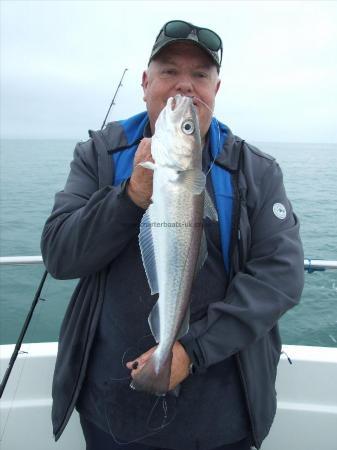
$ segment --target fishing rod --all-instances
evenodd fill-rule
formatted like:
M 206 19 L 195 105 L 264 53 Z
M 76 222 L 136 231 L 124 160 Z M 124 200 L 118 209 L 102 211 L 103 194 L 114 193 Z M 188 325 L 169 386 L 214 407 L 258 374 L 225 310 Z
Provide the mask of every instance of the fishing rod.
M 0 385 L 0 400 L 1 398 L 13 368 L 15 362 L 20 351 L 21 346 L 26 333 L 29 326 L 38 302 L 41 298 L 40 297 L 44 284 L 48 274 L 46 269 L 41 279 L 40 283 L 36 292 L 31 306 L 26 318 L 13 352 L 6 370 Z M 111 109 L 115 102 L 116 97 L 119 89 L 122 85 L 122 81 L 126 72 L 129 69 L 125 68 L 116 90 L 102 125 L 101 130 L 104 128 L 107 119 Z
M 125 74 L 128 69 L 126 68 L 125 68 L 123 73 L 116 90 L 112 99 L 111 103 L 109 107 L 106 115 L 102 125 L 101 127 L 101 131 L 104 127 L 109 114 L 112 107 L 115 103 L 115 100 L 119 89 L 122 85 L 122 82 Z
M 23 340 L 32 318 L 35 308 L 37 304 L 40 299 L 40 295 L 48 273 L 46 270 L 43 275 L 38 288 L 36 292 L 30 309 L 26 318 L 20 334 L 7 368 L 0 386 L 0 398 L 1 398 L 8 380 L 21 347 Z

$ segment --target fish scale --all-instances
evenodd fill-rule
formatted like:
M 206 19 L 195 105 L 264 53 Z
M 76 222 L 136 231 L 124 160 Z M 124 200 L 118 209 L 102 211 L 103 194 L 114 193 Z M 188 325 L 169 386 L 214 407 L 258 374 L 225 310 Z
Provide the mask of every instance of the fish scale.
M 184 274 L 184 268 L 190 244 L 189 233 L 188 227 L 183 226 L 181 227 L 174 227 L 168 228 L 167 234 L 172 243 L 170 247 L 166 247 L 171 253 L 160 255 L 160 247 L 155 248 L 155 253 L 158 254 L 158 260 L 163 262 L 163 267 L 158 266 L 158 273 L 163 275 L 161 284 L 164 288 L 161 294 L 164 307 L 162 308 L 163 316 L 161 329 L 160 343 L 167 343 L 169 347 L 174 337 L 174 332 L 172 324 L 176 315 L 182 308 L 181 302 L 177 301 L 173 303 L 165 300 L 173 297 L 178 298 L 179 291 Z M 191 215 L 178 213 L 182 210 L 183 205 L 189 204 L 191 200 L 182 195 L 175 196 L 169 188 L 166 193 L 170 199 L 170 205 L 175 206 L 174 211 L 172 207 L 167 209 L 167 213 L 165 222 L 170 224 L 169 220 L 176 219 L 174 223 L 182 224 L 189 223 L 192 219 Z M 161 240 L 154 237 L 154 241 L 160 243 Z M 161 344 L 159 344 L 160 348 L 157 352 L 162 352 Z M 163 229 L 156 230 L 158 235 Z M 170 330 L 173 336 L 169 336 Z

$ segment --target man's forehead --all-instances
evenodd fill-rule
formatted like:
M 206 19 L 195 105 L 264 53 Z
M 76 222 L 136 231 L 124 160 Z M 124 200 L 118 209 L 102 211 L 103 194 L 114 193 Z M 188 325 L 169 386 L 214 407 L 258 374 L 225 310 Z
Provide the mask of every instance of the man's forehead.
M 181 65 L 179 61 L 175 58 L 171 56 L 167 56 L 167 57 L 164 56 L 163 58 L 159 58 L 157 59 L 161 62 L 159 63 L 166 64 L 174 65 L 178 66 Z M 206 61 L 196 61 L 191 65 L 194 67 L 208 69 L 209 69 L 214 65 L 210 62 Z

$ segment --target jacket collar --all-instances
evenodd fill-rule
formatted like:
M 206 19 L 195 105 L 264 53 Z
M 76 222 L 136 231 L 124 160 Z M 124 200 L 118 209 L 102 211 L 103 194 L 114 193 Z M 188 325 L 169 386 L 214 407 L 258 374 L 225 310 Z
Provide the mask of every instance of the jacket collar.
M 244 142 L 243 140 L 235 136 L 227 126 L 219 121 L 214 117 L 212 120 L 209 131 L 209 138 L 212 154 L 215 159 L 216 164 L 231 172 L 236 172 L 239 166 L 240 150 Z M 114 153 L 131 147 L 138 144 L 142 138 L 148 134 L 148 116 L 145 112 L 124 121 L 109 123 L 102 133 L 105 140 L 108 153 Z M 125 127 L 134 132 L 126 133 Z

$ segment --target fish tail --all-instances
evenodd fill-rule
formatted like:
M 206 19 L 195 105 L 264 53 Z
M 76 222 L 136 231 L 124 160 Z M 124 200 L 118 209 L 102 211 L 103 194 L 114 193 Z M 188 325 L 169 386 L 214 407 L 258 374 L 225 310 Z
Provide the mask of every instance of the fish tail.
M 139 391 L 143 391 L 159 396 L 165 395 L 168 392 L 171 372 L 172 356 L 173 356 L 171 351 L 169 357 L 162 363 L 160 363 L 158 368 L 158 361 L 155 352 L 149 360 L 137 375 L 133 379 L 130 385 L 131 388 Z

